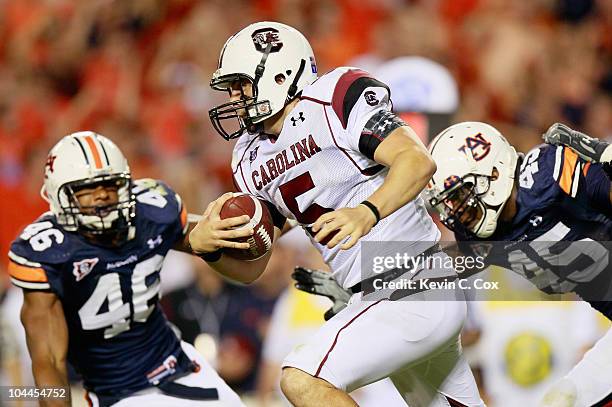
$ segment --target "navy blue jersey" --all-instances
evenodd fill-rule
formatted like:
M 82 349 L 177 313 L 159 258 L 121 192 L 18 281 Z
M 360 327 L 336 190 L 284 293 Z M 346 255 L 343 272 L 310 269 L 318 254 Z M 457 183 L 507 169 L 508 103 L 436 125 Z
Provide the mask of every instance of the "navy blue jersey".
M 133 188 L 136 198 L 136 206 L 133 237 L 120 247 L 111 249 L 92 244 L 78 233 L 65 232 L 49 211 L 27 227 L 11 245 L 9 269 L 13 283 L 25 289 L 53 291 L 61 300 L 69 332 L 68 358 L 82 375 L 86 389 L 101 394 L 127 394 L 149 386 L 147 374 L 163 363 L 170 356 L 179 354 L 180 342 L 169 326 L 158 304 L 160 292 L 160 271 L 165 255 L 186 232 L 186 213 L 177 194 L 163 183 L 149 179 L 135 181 Z
M 609 317 L 612 316 L 612 307 L 597 301 L 612 298 L 612 277 L 608 242 L 612 240 L 612 206 L 610 202 L 610 181 L 600 165 L 583 161 L 569 148 L 544 144 L 533 149 L 524 158 L 520 164 L 517 183 L 517 212 L 511 223 L 500 222 L 494 234 L 486 239 L 469 238 L 455 233 L 458 241 L 479 240 L 506 242 L 493 247 L 487 257 L 487 262 L 515 271 L 530 280 L 541 290 L 548 293 L 576 292 Z M 469 244 L 459 244 L 464 248 L 468 248 Z

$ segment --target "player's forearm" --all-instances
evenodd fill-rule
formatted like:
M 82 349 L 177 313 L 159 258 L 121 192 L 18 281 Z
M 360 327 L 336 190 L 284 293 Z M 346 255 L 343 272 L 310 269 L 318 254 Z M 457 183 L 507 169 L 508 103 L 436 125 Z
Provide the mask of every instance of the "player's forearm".
M 66 392 L 69 393 L 69 386 L 66 362 L 66 358 L 68 346 L 68 331 L 61 302 L 55 294 L 46 292 L 26 291 L 24 295 L 24 302 L 21 312 L 21 320 L 26 332 L 26 341 L 32 362 L 32 370 L 37 387 L 51 387 L 55 388 L 62 387 L 66 388 Z M 40 405 L 47 406 L 59 406 L 70 405 L 69 397 L 62 399 L 47 399 Z
M 436 165 L 430 156 L 417 147 L 405 150 L 397 155 L 390 166 L 388 174 L 383 184 L 367 199 L 377 207 L 382 218 L 386 217 L 418 196 L 427 184 L 436 170 Z
M 49 407 L 70 406 L 70 391 L 67 371 L 65 361 L 60 361 L 54 362 L 46 358 L 42 358 L 45 360 L 37 360 L 33 357 L 32 368 L 36 386 L 40 388 L 65 388 L 67 397 L 60 399 L 40 399 L 40 406 Z
M 235 282 L 238 282 L 244 284 L 249 284 L 255 281 L 265 270 L 270 254 L 270 252 L 263 257 L 257 260 L 249 261 L 240 260 L 224 255 L 217 261 L 208 263 L 213 269 L 223 276 Z

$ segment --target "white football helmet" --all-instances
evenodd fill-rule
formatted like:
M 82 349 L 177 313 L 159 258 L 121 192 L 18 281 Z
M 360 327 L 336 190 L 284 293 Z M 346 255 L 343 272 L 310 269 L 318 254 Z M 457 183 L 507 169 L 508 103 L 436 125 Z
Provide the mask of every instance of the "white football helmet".
M 213 75 L 210 85 L 213 89 L 228 92 L 232 83 L 237 81 L 241 83 L 245 80 L 252 84 L 253 96 L 249 97 L 243 94 L 240 100 L 219 105 L 209 111 L 209 115 L 216 130 L 227 140 L 238 137 L 246 130 L 251 133 L 259 131 L 261 127 L 260 123 L 283 109 L 285 105 L 317 78 L 317 69 L 313 51 L 307 39 L 297 30 L 287 25 L 276 22 L 259 22 L 249 25 L 228 39 L 221 52 L 217 70 Z
M 495 231 L 498 219 L 513 189 L 518 156 L 515 150 L 497 129 L 487 124 L 479 122 L 463 122 L 452 126 L 443 131 L 431 142 L 429 150 L 438 168 L 427 188 L 428 200 L 432 207 L 440 214 L 441 220 L 449 229 L 475 235 L 480 238 L 490 237 Z
M 66 231 L 75 231 L 99 238 L 101 242 L 109 239 L 118 242 L 117 237 L 122 236 L 127 237 L 135 214 L 135 199 L 131 191 L 131 173 L 126 159 L 117 146 L 110 139 L 90 131 L 83 131 L 64 136 L 49 152 L 45 168 L 45 180 L 40 194 L 50 205 L 51 212 L 55 215 L 58 222 Z M 81 206 L 75 196 L 75 192 L 84 187 L 92 187 L 99 184 L 106 185 L 112 184 L 117 187 L 118 203 L 105 207 L 86 208 Z

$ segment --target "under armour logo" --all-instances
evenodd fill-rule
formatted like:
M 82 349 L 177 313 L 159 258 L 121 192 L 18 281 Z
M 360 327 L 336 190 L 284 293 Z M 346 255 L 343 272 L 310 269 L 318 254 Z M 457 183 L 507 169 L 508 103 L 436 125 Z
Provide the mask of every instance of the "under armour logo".
M 292 126 L 296 126 L 297 125 L 297 121 L 299 120 L 303 122 L 305 121 L 305 117 L 303 116 L 303 112 L 299 112 L 297 118 L 292 117 L 290 118 L 292 122 Z
M 530 224 L 534 227 L 536 227 L 542 223 L 543 218 L 540 216 L 533 216 L 529 221 Z
M 147 243 L 150 249 L 154 249 L 157 246 L 161 244 L 163 240 L 162 239 L 161 235 L 159 235 L 154 239 L 148 239 Z
M 384 133 L 385 129 L 392 124 L 393 124 L 393 119 L 388 119 L 390 118 L 386 119 L 383 122 L 378 125 L 377 129 L 379 133 Z

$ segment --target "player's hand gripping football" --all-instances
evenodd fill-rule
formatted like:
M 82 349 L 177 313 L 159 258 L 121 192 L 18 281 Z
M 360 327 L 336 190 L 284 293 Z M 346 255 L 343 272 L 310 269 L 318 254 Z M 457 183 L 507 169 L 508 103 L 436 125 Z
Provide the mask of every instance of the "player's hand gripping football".
M 342 288 L 331 275 L 331 273 L 318 270 L 314 270 L 301 267 L 296 267 L 292 276 L 295 281 L 295 287 L 300 290 L 309 293 L 317 295 L 325 296 L 333 301 L 333 306 L 325 312 L 324 317 L 326 321 L 345 308 L 351 296 L 350 293 Z
M 189 235 L 189 241 L 192 251 L 197 254 L 211 253 L 224 248 L 245 249 L 249 249 L 249 243 L 232 241 L 232 239 L 249 236 L 254 233 L 252 228 L 236 230 L 231 229 L 249 222 L 249 216 L 245 215 L 231 218 L 221 219 L 220 213 L 224 203 L 234 195 L 230 192 L 224 194 L 208 205 L 203 215 Z
M 574 151 L 582 158 L 587 161 L 597 163 L 608 164 L 612 162 L 612 146 L 608 143 L 575 130 L 561 123 L 554 123 L 543 136 L 546 143 L 554 145 L 563 145 L 569 147 Z
M 329 249 L 333 248 L 349 236 L 351 237 L 339 247 L 344 250 L 349 249 L 355 245 L 361 237 L 367 234 L 376 223 L 376 217 L 370 209 L 362 204 L 354 208 L 343 208 L 323 214 L 316 220 L 312 227 L 312 232 L 315 233 L 314 239 L 320 243 L 325 244 L 326 239 L 330 239 L 326 244 Z

